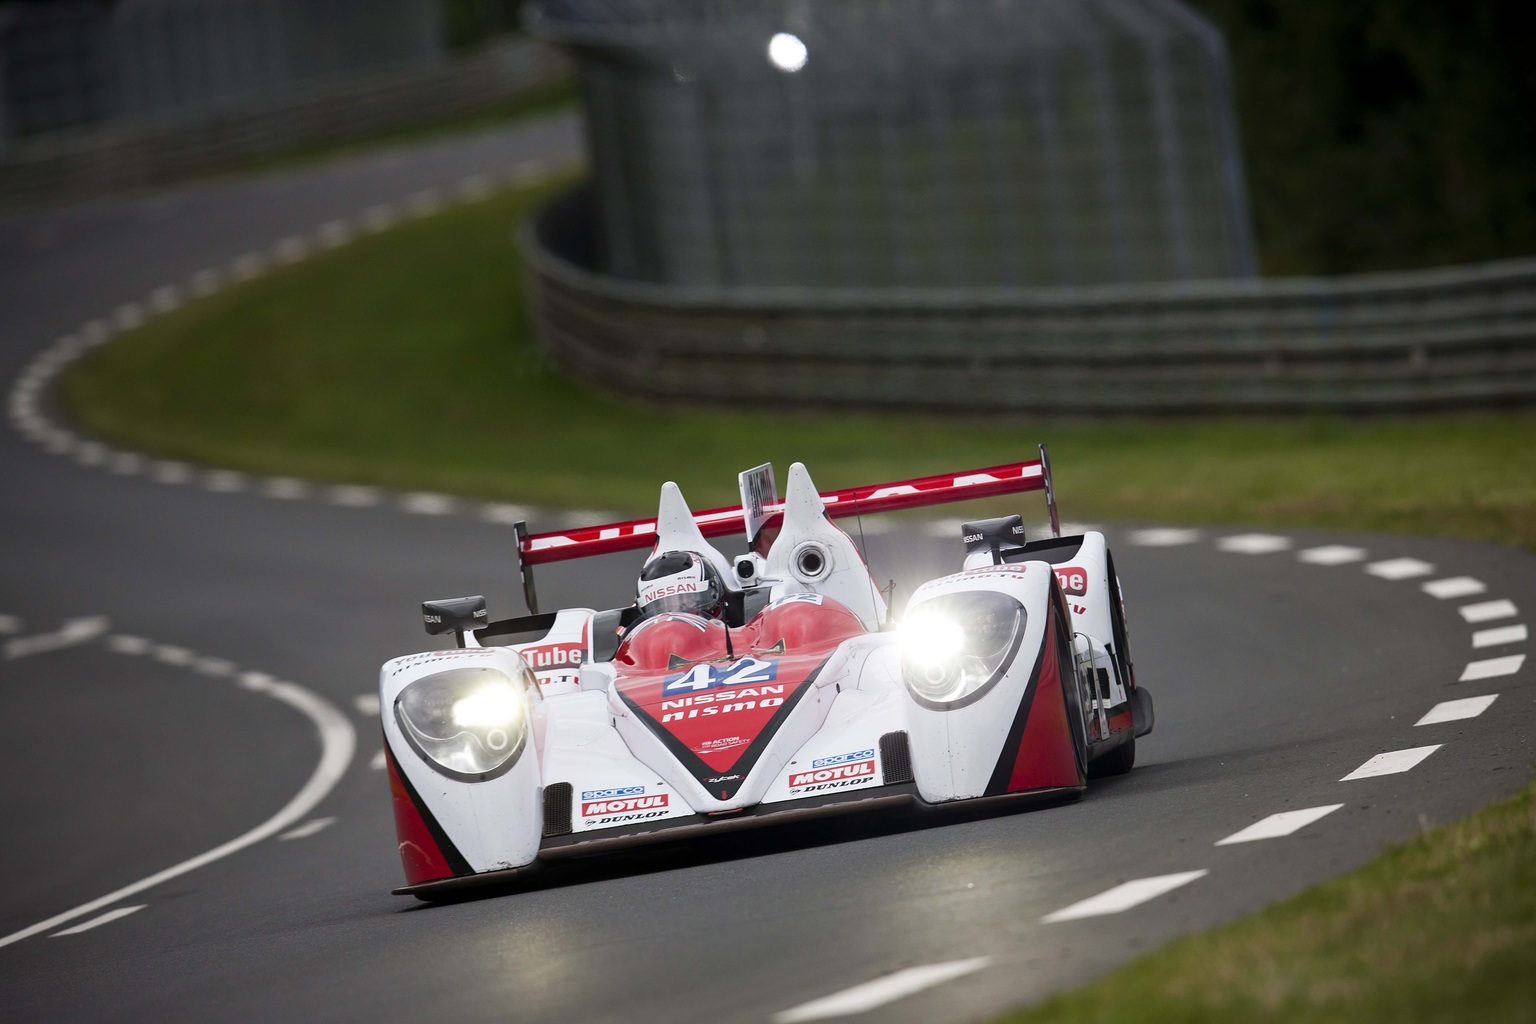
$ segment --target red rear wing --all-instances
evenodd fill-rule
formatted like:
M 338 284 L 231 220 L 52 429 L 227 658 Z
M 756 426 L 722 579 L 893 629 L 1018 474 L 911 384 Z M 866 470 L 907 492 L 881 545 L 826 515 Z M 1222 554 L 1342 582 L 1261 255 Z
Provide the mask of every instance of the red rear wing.
M 879 513 L 1037 490 L 1049 490 L 1048 459 L 1038 460 L 821 493 L 828 515 L 833 518 Z M 518 552 L 521 563 L 528 566 L 651 547 L 655 542 L 656 520 L 652 518 L 536 534 L 518 533 Z M 694 518 L 706 538 L 743 532 L 743 510 L 739 505 L 694 513 Z M 782 510 L 782 504 L 768 508 L 769 512 Z

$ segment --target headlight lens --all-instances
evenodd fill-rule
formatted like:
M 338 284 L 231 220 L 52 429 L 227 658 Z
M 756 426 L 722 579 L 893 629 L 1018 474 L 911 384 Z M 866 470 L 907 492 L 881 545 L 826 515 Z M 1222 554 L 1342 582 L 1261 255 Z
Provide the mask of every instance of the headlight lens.
M 1025 613 L 1020 603 L 1007 595 L 984 591 L 968 591 L 940 596 L 911 609 L 899 626 L 903 678 L 915 697 L 925 705 L 947 707 L 976 698 L 1002 675 L 1022 641 Z
M 512 678 L 498 669 L 479 667 L 448 670 L 411 683 L 398 696 L 395 703 L 396 720 L 410 745 L 441 773 L 464 781 L 481 781 L 499 776 L 513 764 L 526 743 L 528 710 L 527 681 Z

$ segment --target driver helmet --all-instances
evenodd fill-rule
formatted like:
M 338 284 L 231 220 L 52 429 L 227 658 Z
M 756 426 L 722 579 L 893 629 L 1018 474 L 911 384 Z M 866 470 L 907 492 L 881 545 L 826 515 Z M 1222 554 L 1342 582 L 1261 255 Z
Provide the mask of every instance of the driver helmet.
M 638 606 L 642 620 L 665 612 L 682 612 L 709 618 L 718 617 L 723 608 L 725 589 L 719 573 L 707 558 L 692 551 L 672 551 L 653 559 L 643 568 L 638 585 Z

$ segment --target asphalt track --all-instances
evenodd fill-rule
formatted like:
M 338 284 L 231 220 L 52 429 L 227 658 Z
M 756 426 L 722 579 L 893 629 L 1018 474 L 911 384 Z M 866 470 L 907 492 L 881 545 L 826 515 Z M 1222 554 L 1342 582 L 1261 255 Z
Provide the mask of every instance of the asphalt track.
M 1093 977 L 1176 935 L 1224 921 L 1366 862 L 1386 844 L 1465 814 L 1524 783 L 1533 760 L 1536 703 L 1522 627 L 1536 604 L 1536 558 L 1494 546 L 1440 540 L 1331 534 L 1108 530 L 1126 588 L 1139 678 L 1156 693 L 1158 721 L 1131 776 L 1096 783 L 1082 802 L 1023 814 L 895 823 L 856 820 L 580 864 L 502 897 L 436 908 L 388 895 L 400 878 L 376 724 L 365 702 L 386 657 L 432 646 L 415 617 L 420 598 L 486 591 L 496 612 L 516 612 L 509 529 L 476 505 L 375 495 L 349 502 L 326 490 L 170 472 L 73 443 L 52 455 L 8 425 L 0 437 L 0 822 L 0 1018 L 9 1021 L 293 1020 L 784 1021 L 814 1019 L 818 999 L 916 967 L 968 961 L 927 976 L 905 973 L 825 1010 L 855 1008 L 914 989 L 868 1011 L 882 1021 L 971 1021 Z M 94 318 L 132 318 L 155 290 L 252 253 L 282 258 L 284 239 L 434 203 L 477 176 L 501 177 L 568 161 L 579 151 L 573 124 L 554 123 L 287 175 L 0 221 L 0 375 L 9 387 L 41 351 Z M 909 581 L 956 564 L 958 544 L 937 527 L 908 521 L 866 540 L 876 572 Z M 546 601 L 622 602 L 634 559 L 619 556 L 543 573 Z M 1041 920 L 1122 883 L 1168 876 L 1184 883 L 1113 914 Z M 196 868 L 37 931 L 36 927 L 267 824 L 271 834 Z M 1215 845 L 1272 813 L 1341 806 L 1285 837 Z M 1341 781 L 1378 754 L 1436 746 L 1407 771 Z M 1495 694 L 1478 716 L 1416 726 L 1437 704 Z

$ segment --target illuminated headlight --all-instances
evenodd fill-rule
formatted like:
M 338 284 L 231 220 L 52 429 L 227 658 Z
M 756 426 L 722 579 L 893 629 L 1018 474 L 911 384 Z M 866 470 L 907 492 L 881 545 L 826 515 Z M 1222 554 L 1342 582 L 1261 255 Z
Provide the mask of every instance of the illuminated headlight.
M 408 685 L 395 700 L 395 715 L 400 728 L 411 746 L 442 774 L 465 781 L 482 781 L 503 774 L 515 761 L 526 743 L 528 714 L 527 681 L 514 678 L 497 669 L 479 667 L 447 670 Z
M 943 595 L 911 609 L 899 626 L 902 675 L 913 695 L 924 705 L 948 707 L 978 696 L 1004 673 L 1022 639 L 1025 615 L 1020 603 L 1004 594 L 979 590 Z

